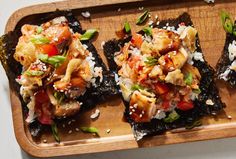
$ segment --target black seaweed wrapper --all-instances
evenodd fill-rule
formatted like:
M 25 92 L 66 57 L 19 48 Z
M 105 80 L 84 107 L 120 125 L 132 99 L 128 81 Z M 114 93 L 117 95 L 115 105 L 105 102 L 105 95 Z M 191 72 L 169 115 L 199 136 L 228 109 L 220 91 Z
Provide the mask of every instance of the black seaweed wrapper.
M 231 64 L 232 63 L 229 58 L 229 54 L 228 50 L 229 44 L 233 42 L 235 39 L 236 41 L 236 36 L 232 35 L 234 34 L 226 33 L 226 38 L 224 48 L 222 52 L 222 54 L 216 66 L 216 68 L 218 79 L 220 75 L 220 74 L 224 73 L 226 70 Z M 232 70 L 230 70 L 230 71 L 227 78 L 228 78 L 227 82 L 229 83 L 231 87 L 236 87 L 236 71 Z
M 96 86 L 92 86 L 87 89 L 86 93 L 82 96 L 78 96 L 78 101 L 83 103 L 80 112 L 85 111 L 94 107 L 100 102 L 104 102 L 108 97 L 113 96 L 119 94 L 119 90 L 114 79 L 114 75 L 112 72 L 108 71 L 105 65 L 97 52 L 96 48 L 94 46 L 91 41 L 85 41 L 81 43 L 88 45 L 88 49 L 92 54 L 95 59 L 95 67 L 102 67 L 103 71 L 103 80 L 100 84 L 98 77 L 96 80 Z M 27 114 L 28 110 L 19 93 L 20 86 L 15 80 L 17 76 L 21 74 L 21 69 L 22 67 L 13 57 L 18 40 L 21 35 L 20 29 L 21 25 L 16 26 L 15 30 L 4 35 L 0 39 L 0 59 L 9 80 L 10 89 L 16 92 L 21 100 L 22 104 L 22 108 L 25 116 Z M 26 24 L 34 24 L 39 25 L 59 16 L 65 16 L 69 23 L 70 28 L 75 32 L 82 33 L 86 32 L 82 28 L 80 22 L 73 16 L 72 12 L 68 11 L 56 11 L 56 12 L 48 14 L 42 18 L 38 19 L 37 18 L 37 22 L 30 22 Z M 38 136 L 42 130 L 46 126 L 42 125 L 36 120 L 29 125 L 32 136 Z M 56 121 L 60 122 L 60 120 L 57 119 Z
M 169 124 L 157 119 L 152 119 L 151 122 L 139 123 L 135 122 L 130 118 L 129 113 L 129 103 L 124 101 L 126 108 L 124 114 L 127 120 L 131 125 L 135 136 L 137 140 L 141 139 L 143 136 L 147 136 L 160 134 L 168 130 L 191 125 L 195 121 L 199 120 L 200 117 L 211 114 L 215 115 L 218 112 L 222 110 L 225 106 L 220 99 L 218 90 L 214 81 L 214 71 L 211 66 L 209 66 L 207 62 L 203 62 L 194 60 L 194 66 L 198 68 L 200 72 L 202 78 L 200 82 L 200 86 L 201 92 L 199 95 L 198 99 L 194 101 L 195 107 L 191 110 L 187 111 L 175 110 L 180 114 L 180 118 L 174 122 Z M 117 40 L 113 39 L 105 43 L 104 48 L 104 52 L 109 62 L 109 66 L 112 71 L 117 72 L 117 66 L 113 59 L 114 59 L 114 53 L 120 50 L 120 47 L 124 46 L 126 42 L 130 41 L 131 37 L 121 40 Z M 193 26 L 189 13 L 184 13 L 175 19 L 171 19 L 160 21 L 160 24 L 154 27 L 160 28 L 165 27 L 168 22 L 170 26 L 175 26 L 176 29 L 180 23 L 183 22 L 188 26 L 189 25 Z M 202 52 L 198 36 L 197 37 L 196 43 L 197 51 Z M 211 99 L 215 104 L 211 106 L 206 105 L 206 99 Z M 142 33 L 142 31 L 139 32 Z

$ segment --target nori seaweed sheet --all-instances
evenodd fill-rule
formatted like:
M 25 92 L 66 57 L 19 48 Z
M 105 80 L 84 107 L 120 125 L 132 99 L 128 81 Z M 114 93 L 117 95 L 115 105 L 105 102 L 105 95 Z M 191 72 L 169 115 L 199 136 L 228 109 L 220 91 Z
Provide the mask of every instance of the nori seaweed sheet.
M 91 41 L 85 41 L 81 43 L 88 45 L 88 49 L 92 54 L 95 59 L 95 66 L 102 67 L 103 71 L 103 80 L 100 84 L 98 77 L 96 80 L 96 86 L 92 86 L 88 88 L 86 92 L 83 96 L 78 96 L 78 100 L 83 103 L 80 112 L 85 111 L 94 107 L 100 102 L 104 102 L 108 97 L 116 95 L 120 93 L 114 78 L 114 74 L 112 72 L 108 71 L 106 67 L 94 46 Z M 18 40 L 21 35 L 20 29 L 22 25 L 17 25 L 15 30 L 4 35 L 0 39 L 0 59 L 3 66 L 6 72 L 9 82 L 11 89 L 15 91 L 20 99 L 22 103 L 22 107 L 25 116 L 27 114 L 28 110 L 19 93 L 20 86 L 15 80 L 20 73 L 21 75 L 22 67 L 19 62 L 16 61 L 13 57 Z M 80 22 L 74 17 L 70 11 L 61 11 L 57 10 L 55 12 L 48 14 L 42 18 L 38 19 L 36 23 L 29 22 L 28 24 L 34 24 L 39 25 L 59 16 L 65 16 L 69 23 L 70 28 L 75 32 L 81 33 L 85 32 L 82 28 Z M 40 124 L 36 119 L 35 121 L 29 124 L 29 128 L 32 136 L 37 137 L 44 128 L 48 126 Z M 59 121 L 65 119 L 57 119 L 56 122 L 61 122 Z M 74 117 L 69 117 L 72 118 Z
M 202 78 L 201 77 L 200 86 L 201 92 L 199 95 L 198 99 L 193 102 L 195 106 L 192 110 L 186 111 L 176 110 L 179 115 L 180 113 L 180 118 L 174 122 L 169 124 L 157 119 L 152 119 L 151 122 L 139 123 L 135 122 L 130 118 L 129 113 L 129 103 L 124 101 L 126 108 L 124 114 L 127 120 L 131 125 L 135 136 L 137 140 L 141 139 L 144 136 L 154 135 L 163 133 L 164 131 L 176 128 L 189 126 L 195 121 L 199 120 L 202 116 L 211 114 L 214 115 L 225 107 L 225 104 L 221 100 L 219 93 L 214 80 L 214 70 L 207 62 L 203 62 L 194 60 L 194 66 L 198 68 Z M 117 40 L 113 39 L 105 43 L 104 48 L 104 53 L 108 60 L 109 64 L 111 70 L 115 71 L 117 70 L 117 66 L 114 61 L 114 53 L 120 50 L 120 46 L 121 47 L 128 41 L 130 41 L 130 37 L 123 40 Z M 176 29 L 180 23 L 183 22 L 187 25 L 193 26 L 189 13 L 184 13 L 175 19 L 171 19 L 160 21 L 159 25 L 153 27 L 161 28 L 165 26 L 168 22 L 170 26 L 175 26 Z M 197 51 L 202 52 L 198 36 L 197 37 L 196 43 Z M 206 105 L 206 99 L 211 99 L 215 104 L 211 106 Z M 142 33 L 142 31 L 139 32 Z
M 229 44 L 233 42 L 235 39 L 236 41 L 236 36 L 232 35 L 234 34 L 226 33 L 226 38 L 223 51 L 222 50 L 222 54 L 216 66 L 216 68 L 218 79 L 220 75 L 220 74 L 224 73 L 229 66 L 230 66 L 232 62 L 230 61 L 229 56 L 228 48 Z M 227 82 L 229 83 L 231 87 L 236 87 L 236 71 L 233 70 L 232 69 L 228 75 L 228 79 Z

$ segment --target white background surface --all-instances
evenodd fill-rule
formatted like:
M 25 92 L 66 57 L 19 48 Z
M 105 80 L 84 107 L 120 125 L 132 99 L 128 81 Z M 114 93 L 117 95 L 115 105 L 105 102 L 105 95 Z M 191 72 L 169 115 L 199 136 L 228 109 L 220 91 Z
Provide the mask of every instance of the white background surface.
M 78 156 L 68 157 L 64 157 L 60 159 L 74 159 L 78 158 L 85 159 L 107 159 L 114 158 L 139 159 L 143 158 L 150 159 L 165 159 L 163 158 L 172 159 L 211 159 L 236 159 L 236 138 L 227 138 L 229 139 L 224 139 L 207 141 L 190 143 L 172 145 L 162 146 L 151 148 L 146 148 L 131 150 L 120 151 L 104 153 L 93 154 Z M 3 70 L 2 66 L 0 66 L 0 130 L 0 153 L 1 159 L 30 159 L 32 158 L 22 151 L 16 141 L 14 134 L 11 115 L 11 111 L 9 99 L 8 94 L 8 82 L 4 71 Z M 16 10 L 25 6 L 47 2 L 51 2 L 54 0 L 0 0 L 0 34 L 3 34 L 6 22 L 10 15 Z

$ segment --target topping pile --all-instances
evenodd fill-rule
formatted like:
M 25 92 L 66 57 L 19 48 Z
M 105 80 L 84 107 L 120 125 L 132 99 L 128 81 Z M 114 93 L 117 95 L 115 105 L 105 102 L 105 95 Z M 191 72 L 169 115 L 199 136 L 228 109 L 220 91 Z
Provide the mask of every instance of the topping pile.
M 65 17 L 58 17 L 39 26 L 35 25 L 24 25 L 21 29 L 22 35 L 19 39 L 14 56 L 17 61 L 21 63 L 22 67 L 22 73 L 16 80 L 21 86 L 20 92 L 29 109 L 29 113 L 26 121 L 31 122 L 36 118 L 43 124 L 52 124 L 54 118 L 70 116 L 79 111 L 82 103 L 77 100 L 78 97 L 83 95 L 89 87 L 94 86 L 97 77 L 101 83 L 103 79 L 102 72 L 102 67 L 95 67 L 94 56 L 93 58 L 92 53 L 87 50 L 87 46 L 81 43 L 82 35 L 75 33 L 69 28 L 68 23 Z
M 231 86 L 235 86 L 236 84 L 236 79 L 235 81 L 236 73 L 236 39 L 235 41 L 236 33 L 236 23 L 233 23 L 233 21 L 229 14 L 230 13 L 224 12 L 226 11 L 221 11 L 221 15 L 220 13 L 222 25 L 227 34 L 226 39 L 225 45 L 224 47 L 224 51 L 221 57 L 218 62 L 217 67 L 217 72 L 218 78 L 228 82 Z
M 133 33 L 130 41 L 124 44 L 120 51 L 115 53 L 114 61 L 115 61 L 119 68 L 118 75 L 118 83 L 121 89 L 124 100 L 129 102 L 129 113 L 131 118 L 136 122 L 148 122 L 153 118 L 165 120 L 164 122 L 170 123 L 176 120 L 181 116 L 177 113 L 179 110 L 184 111 L 191 110 L 194 106 L 193 101 L 197 98 L 201 91 L 199 87 L 201 76 L 197 68 L 193 66 L 193 59 L 203 61 L 202 53 L 196 51 L 196 47 L 195 45 L 197 30 L 191 26 L 187 26 L 183 23 L 180 23 L 178 29 L 174 31 L 173 27 L 167 27 L 167 29 L 149 28 L 149 32 L 143 34 Z

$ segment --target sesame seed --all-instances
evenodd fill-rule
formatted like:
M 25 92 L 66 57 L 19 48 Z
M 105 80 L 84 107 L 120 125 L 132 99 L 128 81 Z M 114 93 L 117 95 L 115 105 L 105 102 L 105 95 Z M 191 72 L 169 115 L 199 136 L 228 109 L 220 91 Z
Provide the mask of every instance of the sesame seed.
M 94 119 L 98 118 L 100 114 L 100 110 L 98 109 L 97 108 L 93 114 L 91 114 L 90 118 L 93 119 Z
M 111 131 L 112 130 L 108 129 L 107 128 L 106 133 L 110 133 Z
M 62 127 L 65 128 L 65 124 L 63 124 Z
M 78 133 L 80 130 L 79 128 L 75 128 L 75 129 Z
M 140 113 L 144 114 L 146 112 L 143 111 Z
M 81 15 L 86 18 L 89 18 L 91 16 L 90 12 L 86 11 L 84 12 L 82 12 Z
M 68 124 L 69 126 L 71 123 L 71 121 L 69 121 Z
M 68 134 L 71 134 L 72 132 L 72 130 L 70 130 L 69 129 Z
M 138 10 L 140 10 L 140 11 L 144 9 L 144 7 L 139 7 Z
M 139 116 L 141 119 L 143 115 L 141 114 Z
M 132 112 L 129 112 L 129 115 L 132 115 Z
M 135 109 L 130 110 L 133 112 L 135 112 Z
M 45 139 L 44 138 L 43 143 L 47 143 L 47 140 Z
M 131 106 L 130 105 L 130 109 L 133 109 L 135 107 Z
M 211 99 L 207 99 L 206 102 L 207 105 L 214 105 L 214 103 Z
M 152 25 L 154 22 L 152 20 L 148 22 L 148 25 Z
M 119 9 L 116 11 L 120 12 L 121 10 L 121 8 L 117 8 Z
M 133 107 L 136 108 L 137 108 L 138 104 L 134 104 Z
M 215 116 L 217 114 L 214 112 L 210 113 Z
M 155 19 L 157 20 L 158 19 L 158 15 L 155 15 Z
M 56 41 L 58 41 L 58 38 L 55 37 L 53 40 Z

